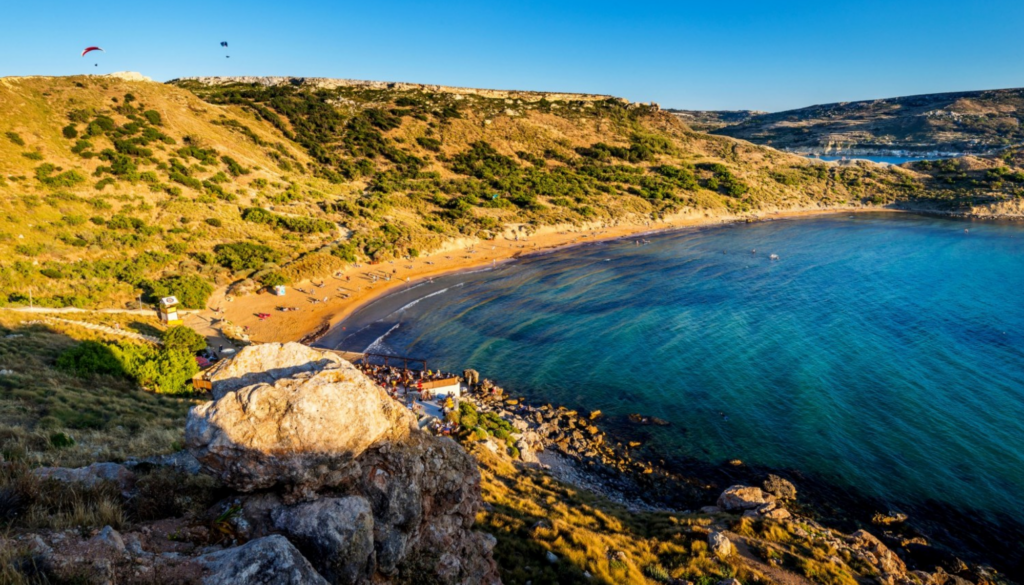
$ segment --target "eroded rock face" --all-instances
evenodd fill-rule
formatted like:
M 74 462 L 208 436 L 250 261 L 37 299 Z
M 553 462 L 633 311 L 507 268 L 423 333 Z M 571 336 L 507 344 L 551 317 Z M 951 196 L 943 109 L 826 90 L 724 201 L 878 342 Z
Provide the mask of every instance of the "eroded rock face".
M 480 474 L 474 460 L 453 440 L 430 435 L 417 429 L 414 416 L 356 368 L 328 353 L 269 344 L 249 347 L 214 376 L 215 391 L 220 380 L 255 380 L 252 384 L 223 392 L 218 400 L 192 408 L 185 430 L 189 449 L 207 470 L 238 491 L 260 493 L 236 496 L 225 504 L 240 506 L 239 532 L 258 539 L 274 533 L 285 535 L 330 583 L 427 582 L 469 584 L 500 583 L 491 553 L 495 539 L 471 530 L 480 504 Z M 248 369 L 265 368 L 270 363 L 278 373 L 272 376 Z
M 738 511 L 755 509 L 763 505 L 774 501 L 774 497 L 769 494 L 764 493 L 760 488 L 740 485 L 735 485 L 726 489 L 719 497 L 717 501 L 717 505 L 720 509 L 728 511 Z
M 279 507 L 271 512 L 275 528 L 282 531 L 299 549 L 330 584 L 353 584 L 365 582 L 376 569 L 374 545 L 374 520 L 369 501 L 357 495 L 343 498 L 325 498 L 295 506 Z
M 890 585 L 905 581 L 907 568 L 903 561 L 875 536 L 864 530 L 858 530 L 849 537 L 850 547 L 861 561 L 870 565 L 879 573 L 878 579 L 882 584 Z
M 203 569 L 202 585 L 328 585 L 327 582 L 285 537 L 278 535 L 272 535 L 251 541 L 241 546 L 218 551 L 196 558 L 193 562 Z

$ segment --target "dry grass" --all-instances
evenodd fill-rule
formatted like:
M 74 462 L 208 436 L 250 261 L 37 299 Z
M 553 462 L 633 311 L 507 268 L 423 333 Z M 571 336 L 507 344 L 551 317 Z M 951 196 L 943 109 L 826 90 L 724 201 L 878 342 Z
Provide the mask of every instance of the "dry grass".
M 98 376 L 82 379 L 56 369 L 56 361 L 61 352 L 84 338 L 94 337 L 99 334 L 86 329 L 70 327 L 61 332 L 48 325 L 30 324 L 24 315 L 0 312 L 0 368 L 14 372 L 0 377 L 0 450 L 6 460 L 22 461 L 32 465 L 78 466 L 98 461 L 120 460 L 171 452 L 180 448 L 183 438 L 184 417 L 192 403 L 188 399 L 157 395 L 143 391 L 128 380 L 106 376 Z M 72 446 L 52 438 L 62 433 L 74 439 Z
M 741 574 L 755 581 L 754 575 L 734 560 L 720 561 L 709 555 L 705 541 L 709 518 L 658 513 L 634 513 L 593 494 L 576 490 L 536 471 L 519 469 L 483 450 L 474 449 L 481 463 L 483 496 L 490 509 L 478 515 L 478 526 L 499 538 L 495 554 L 501 568 L 503 582 L 510 584 L 531 582 L 537 585 L 551 583 L 651 583 L 669 578 L 695 580 L 720 579 Z M 545 558 L 549 550 L 560 559 L 553 565 Z

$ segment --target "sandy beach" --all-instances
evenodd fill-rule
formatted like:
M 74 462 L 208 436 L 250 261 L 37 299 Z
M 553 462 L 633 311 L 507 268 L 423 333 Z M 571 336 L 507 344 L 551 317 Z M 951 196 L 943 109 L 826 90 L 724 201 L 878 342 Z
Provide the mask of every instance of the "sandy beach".
M 196 312 L 186 316 L 185 323 L 210 339 L 225 341 L 221 329 L 224 320 L 246 329 L 252 342 L 278 342 L 297 341 L 325 326 L 334 327 L 364 303 L 393 291 L 439 275 L 498 263 L 513 258 L 599 241 L 616 239 L 669 230 L 732 223 L 739 221 L 779 219 L 834 213 L 897 211 L 901 210 L 857 206 L 853 207 L 820 207 L 736 215 L 708 215 L 703 212 L 682 213 L 659 220 L 628 221 L 620 220 L 613 224 L 598 223 L 582 226 L 561 225 L 545 226 L 528 236 L 519 235 L 518 241 L 511 229 L 493 240 L 453 241 L 444 249 L 415 258 L 349 266 L 340 272 L 288 285 L 286 296 L 280 297 L 264 292 L 233 298 L 226 296 L 226 287 L 218 288 L 208 302 L 209 310 Z M 292 311 L 282 312 L 279 307 L 295 307 Z M 270 314 L 265 320 L 258 317 L 261 313 Z M 222 314 L 215 313 L 212 309 L 222 309 Z

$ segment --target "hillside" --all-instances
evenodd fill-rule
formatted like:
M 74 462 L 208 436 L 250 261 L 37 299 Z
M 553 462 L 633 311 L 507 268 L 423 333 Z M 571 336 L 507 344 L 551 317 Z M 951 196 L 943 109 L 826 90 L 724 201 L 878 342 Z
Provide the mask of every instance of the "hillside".
M 1010 152 L 1002 159 L 971 159 L 950 167 L 891 168 L 865 164 L 824 164 L 730 138 L 697 132 L 659 107 L 604 96 L 455 88 L 428 85 L 289 78 L 182 79 L 165 85 L 118 75 L 106 76 L 3 78 L 0 89 L 0 304 L 119 308 L 174 292 L 190 307 L 202 307 L 211 291 L 248 277 L 263 285 L 321 278 L 355 262 L 412 258 L 439 250 L 498 238 L 517 230 L 647 223 L 668 217 L 739 218 L 789 211 L 880 205 L 979 215 L 1021 215 L 1019 160 Z
M 1024 114 L 1024 89 L 994 90 L 933 94 L 821 105 L 756 116 L 710 131 L 719 134 L 800 153 L 880 155 L 902 153 L 913 155 L 936 154 L 990 154 L 1024 142 L 1024 128 L 1020 125 Z
M 875 202 L 888 203 L 923 192 L 920 176 L 903 170 L 817 164 L 767 148 L 692 131 L 672 115 L 652 107 L 599 96 L 505 92 L 381 84 L 332 84 L 286 79 L 253 82 L 182 80 L 170 85 L 112 77 L 4 78 L 0 89 L 0 303 L 58 306 L 123 306 L 140 295 L 177 294 L 199 307 L 209 290 L 251 275 L 266 284 L 326 275 L 350 262 L 420 255 L 460 238 L 492 239 L 511 226 L 580 225 L 602 222 L 644 221 L 679 213 L 719 216 Z
M 717 111 L 705 110 L 690 110 L 666 109 L 666 111 L 674 115 L 694 130 L 702 132 L 711 132 L 718 129 L 739 124 L 761 115 L 767 114 L 767 112 L 752 110 Z

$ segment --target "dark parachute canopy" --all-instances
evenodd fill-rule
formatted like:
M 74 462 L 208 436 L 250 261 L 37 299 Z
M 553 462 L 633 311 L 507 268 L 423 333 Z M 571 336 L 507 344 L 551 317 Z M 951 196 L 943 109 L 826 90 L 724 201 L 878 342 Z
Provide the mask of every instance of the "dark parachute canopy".
M 228 46 L 228 42 L 224 41 L 223 40 L 220 44 L 221 47 L 227 48 Z

